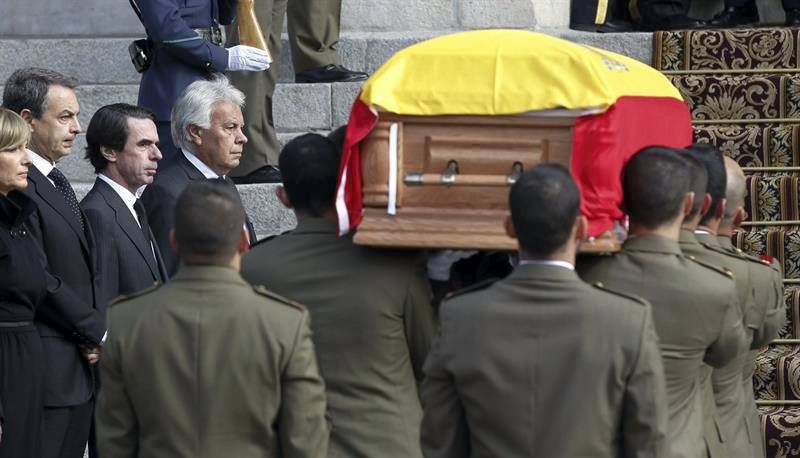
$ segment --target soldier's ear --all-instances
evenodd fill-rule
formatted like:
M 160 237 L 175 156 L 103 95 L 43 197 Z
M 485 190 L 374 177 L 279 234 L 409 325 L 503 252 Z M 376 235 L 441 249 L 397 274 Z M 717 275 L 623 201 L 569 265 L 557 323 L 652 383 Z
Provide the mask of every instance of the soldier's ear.
M 281 203 L 288 209 L 293 208 L 288 195 L 285 190 L 283 186 L 277 186 L 275 191 L 276 195 Z
M 712 198 L 710 194 L 706 193 L 703 199 L 701 208 L 700 215 L 703 216 L 708 212 L 711 206 L 712 200 Z
M 685 196 L 683 207 L 683 215 L 684 217 L 689 214 L 690 214 L 692 209 L 695 196 L 695 192 L 687 192 Z
M 744 220 L 746 219 L 747 214 L 744 208 L 740 206 L 738 208 L 733 220 L 733 227 L 735 228 L 739 228 Z
M 727 200 L 723 198 L 724 199 L 721 199 L 715 210 L 715 214 L 714 215 L 715 219 L 723 219 L 725 211 L 725 209 L 727 205 Z
M 238 254 L 243 254 L 249 251 L 250 245 L 249 235 L 247 231 L 243 227 L 240 234 L 240 240 L 237 249 Z
M 580 241 L 578 242 L 585 240 L 588 236 L 588 219 L 583 215 L 578 215 L 575 222 L 573 230 L 575 240 Z
M 512 219 L 510 215 L 507 215 L 504 220 L 504 225 L 505 231 L 508 236 L 513 239 L 517 239 L 517 234 L 515 229 L 513 223 Z

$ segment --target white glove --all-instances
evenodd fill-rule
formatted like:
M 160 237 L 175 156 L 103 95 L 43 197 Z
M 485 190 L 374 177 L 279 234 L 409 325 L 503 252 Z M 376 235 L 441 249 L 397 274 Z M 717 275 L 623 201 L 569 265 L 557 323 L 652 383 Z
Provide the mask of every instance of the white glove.
M 227 49 L 228 51 L 228 70 L 233 71 L 263 71 L 268 69 L 271 63 L 271 60 L 268 53 L 260 49 L 245 45 L 238 45 Z

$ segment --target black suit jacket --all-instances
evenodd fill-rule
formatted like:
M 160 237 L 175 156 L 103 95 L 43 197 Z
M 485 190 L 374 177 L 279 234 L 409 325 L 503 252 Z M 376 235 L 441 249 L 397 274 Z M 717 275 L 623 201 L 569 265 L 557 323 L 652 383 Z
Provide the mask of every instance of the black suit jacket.
M 97 258 L 102 275 L 101 290 L 101 300 L 106 304 L 117 297 L 137 292 L 152 286 L 156 282 L 163 282 L 168 275 L 156 243 L 152 246 L 145 238 L 141 229 L 123 200 L 109 184 L 98 178 L 90 191 L 81 202 L 81 206 L 95 235 L 97 243 Z
M 98 286 L 99 282 L 94 255 L 94 238 L 89 224 L 84 231 L 75 215 L 67 206 L 63 197 L 42 173 L 35 167 L 29 167 L 28 186 L 24 193 L 35 202 L 38 208 L 29 218 L 28 225 L 32 235 L 46 254 L 48 270 L 63 283 L 62 287 L 79 300 L 66 302 L 46 299 L 36 310 L 35 322 L 41 334 L 46 368 L 44 406 L 59 407 L 78 405 L 86 402 L 91 398 L 94 387 L 90 368 L 80 354 L 78 344 L 98 344 L 105 333 L 104 315 L 106 306 L 98 300 Z
M 170 277 L 176 273 L 180 264 L 179 256 L 172 248 L 169 241 L 169 234 L 174 226 L 174 213 L 177 200 L 181 193 L 191 181 L 208 180 L 180 151 L 175 156 L 167 160 L 157 173 L 153 183 L 147 186 L 141 198 L 147 212 L 150 226 L 154 235 Z M 252 245 L 256 241 L 256 234 L 249 217 L 245 221 Z M 227 185 L 236 187 L 228 178 Z

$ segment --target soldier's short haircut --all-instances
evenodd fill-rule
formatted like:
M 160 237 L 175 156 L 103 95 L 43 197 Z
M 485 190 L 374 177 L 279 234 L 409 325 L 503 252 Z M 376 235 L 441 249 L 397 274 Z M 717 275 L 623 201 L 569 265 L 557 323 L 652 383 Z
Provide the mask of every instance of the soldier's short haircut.
M 305 212 L 316 217 L 322 216 L 325 212 L 333 208 L 339 168 L 340 153 L 336 145 L 326 137 L 315 133 L 308 133 L 295 138 L 285 145 L 279 157 L 279 168 L 281 172 L 283 185 L 290 202 L 294 209 Z
M 97 110 L 91 119 L 86 132 L 87 145 L 85 158 L 89 160 L 98 174 L 108 166 L 108 160 L 103 156 L 101 147 L 106 147 L 117 152 L 125 148 L 129 133 L 127 118 L 142 119 L 149 119 L 155 123 L 157 122 L 154 114 L 150 109 L 125 103 L 118 103 L 104 106 Z
M 700 224 L 705 224 L 715 217 L 715 211 L 726 196 L 727 177 L 724 162 L 724 157 L 721 151 L 712 145 L 696 143 L 686 148 L 706 169 L 708 176 L 707 193 L 711 195 L 712 201 L 710 209 L 700 220 Z
M 18 113 L 25 109 L 30 110 L 33 117 L 39 119 L 46 109 L 46 97 L 50 86 L 61 86 L 73 89 L 78 85 L 78 80 L 55 71 L 43 68 L 29 67 L 14 71 L 6 81 L 3 96 L 3 107 Z
M 624 209 L 630 218 L 631 223 L 652 229 L 658 228 L 672 221 L 682 213 L 683 204 L 691 182 L 691 170 L 674 149 L 660 146 L 651 146 L 641 150 L 632 157 L 623 169 L 622 179 L 624 199 Z
M 676 150 L 677 154 L 685 161 L 691 172 L 691 177 L 688 192 L 694 192 L 694 199 L 690 213 L 684 217 L 685 221 L 694 218 L 700 213 L 707 190 L 708 175 L 704 166 L 699 160 L 695 158 L 693 154 L 687 150 Z
M 175 211 L 175 235 L 178 243 L 180 256 L 186 264 L 197 265 L 225 265 L 231 260 L 237 251 L 246 216 L 240 199 L 232 188 L 220 183 L 209 181 L 196 181 L 189 184 L 180 195 L 177 201 Z
M 743 207 L 746 193 L 746 178 L 739 167 L 730 167 L 726 166 L 726 200 L 727 200 L 725 212 L 721 224 L 727 226 L 732 224 L 740 207 Z
M 171 111 L 171 134 L 174 144 L 179 148 L 190 150 L 193 143 L 190 135 L 187 130 L 188 125 L 195 125 L 205 129 L 210 127 L 213 110 L 216 103 L 227 102 L 243 108 L 245 101 L 245 94 L 232 85 L 224 75 L 218 73 L 209 80 L 198 80 L 187 86 L 175 102 Z
M 342 125 L 328 134 L 328 139 L 332 141 L 337 148 L 340 155 L 343 151 L 347 125 Z
M 570 236 L 580 209 L 580 193 L 568 170 L 563 166 L 556 164 L 542 164 L 524 172 L 511 188 L 509 195 L 509 205 L 513 225 L 516 232 L 521 251 L 528 256 L 540 258 L 549 256 L 564 246 Z

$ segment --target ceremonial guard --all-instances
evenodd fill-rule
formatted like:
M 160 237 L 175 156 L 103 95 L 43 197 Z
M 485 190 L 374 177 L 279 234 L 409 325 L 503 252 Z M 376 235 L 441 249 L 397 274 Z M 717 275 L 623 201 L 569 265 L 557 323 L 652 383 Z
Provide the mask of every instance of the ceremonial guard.
M 665 371 L 669 409 L 668 455 L 676 457 L 705 457 L 709 451 L 704 438 L 704 425 L 710 412 L 704 412 L 700 376 L 704 362 L 713 367 L 723 367 L 739 355 L 747 342 L 731 272 L 685 257 L 677 242 L 684 217 L 692 208 L 694 195 L 690 192 L 691 172 L 685 161 L 672 149 L 651 146 L 637 153 L 624 168 L 622 180 L 625 207 L 630 219 L 630 233 L 620 253 L 610 257 L 586 257 L 578 262 L 579 272 L 586 281 L 599 281 L 610 287 L 640 295 L 650 301 Z

